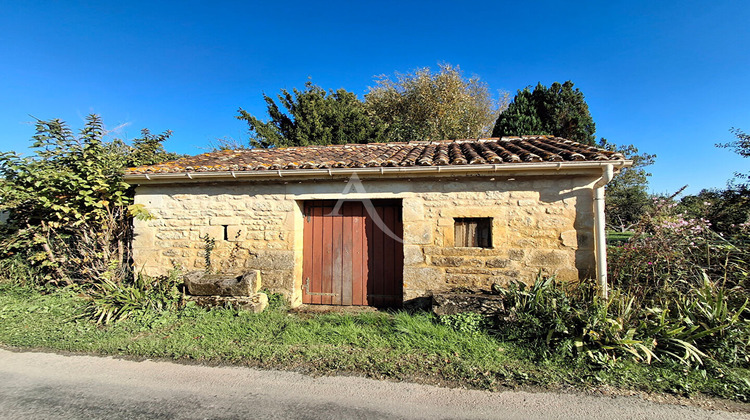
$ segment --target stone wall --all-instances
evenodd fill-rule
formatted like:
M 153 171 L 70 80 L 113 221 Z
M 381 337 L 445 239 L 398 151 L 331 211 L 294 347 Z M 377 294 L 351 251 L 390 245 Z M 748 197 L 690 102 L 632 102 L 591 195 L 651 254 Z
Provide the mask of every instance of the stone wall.
M 401 198 L 404 227 L 404 300 L 408 301 L 430 295 L 432 291 L 446 291 L 457 287 L 488 288 L 494 283 L 506 284 L 513 279 L 531 283 L 539 271 L 570 281 L 594 276 L 593 204 L 591 186 L 596 179 L 595 175 L 569 176 L 426 178 L 362 180 L 366 191 L 346 195 L 347 199 Z M 261 269 L 264 287 L 283 294 L 295 305 L 301 302 L 303 207 L 305 200 L 334 199 L 341 198 L 347 179 L 333 181 L 255 182 L 142 185 L 137 188 L 136 203 L 143 204 L 156 217 L 151 221 L 135 221 L 136 236 L 133 243 L 136 268 L 152 275 L 162 275 L 175 266 L 188 270 L 203 269 L 206 264 L 206 236 L 215 240 L 215 246 L 209 257 L 213 268 L 223 271 L 241 271 L 246 268 Z M 492 217 L 492 249 L 454 247 L 454 221 L 455 217 Z

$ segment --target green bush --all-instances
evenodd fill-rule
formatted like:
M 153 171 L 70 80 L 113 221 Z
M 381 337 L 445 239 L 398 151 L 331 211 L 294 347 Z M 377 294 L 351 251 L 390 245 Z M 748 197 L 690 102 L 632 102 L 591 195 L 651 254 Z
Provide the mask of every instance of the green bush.
M 620 358 L 627 357 L 639 362 L 674 360 L 687 365 L 701 365 L 708 360 L 731 366 L 747 367 L 750 360 L 750 313 L 747 300 L 732 296 L 734 291 L 721 287 L 704 275 L 701 282 L 683 285 L 680 289 L 662 295 L 660 300 L 643 301 L 640 290 L 613 289 L 608 300 L 600 300 L 584 287 L 574 292 L 566 291 L 554 282 L 554 278 L 540 278 L 530 287 L 523 284 L 514 284 L 500 292 L 505 299 L 509 314 L 500 321 L 500 333 L 505 339 L 524 342 L 541 356 L 557 355 L 562 357 L 585 356 L 596 364 L 611 364 Z
M 0 258 L 0 282 L 8 282 L 24 286 L 36 286 L 42 277 L 39 269 L 31 265 L 23 258 L 16 255 L 16 256 L 5 258 Z
M 133 279 L 129 264 L 131 257 L 129 244 L 132 238 L 132 219 L 150 217 L 143 206 L 132 203 L 133 188 L 123 181 L 123 169 L 129 165 L 150 164 L 178 156 L 164 151 L 161 143 L 169 137 L 169 132 L 155 136 L 146 130 L 142 130 L 142 138 L 135 139 L 132 148 L 119 140 L 108 140 L 101 118 L 90 114 L 78 136 L 61 120 L 37 121 L 32 146 L 33 155 L 24 157 L 15 152 L 0 152 L 0 211 L 7 212 L 8 220 L 0 225 L 0 258 L 23 258 L 42 273 L 46 282 L 52 284 L 94 284 L 104 279 L 117 282 Z
M 460 333 L 468 333 L 472 334 L 481 332 L 487 328 L 491 324 L 486 317 L 481 314 L 473 312 L 465 312 L 456 314 L 439 316 L 438 320 L 439 324 L 447 326 Z
M 88 291 L 87 298 L 90 303 L 87 314 L 97 322 L 106 324 L 132 317 L 147 317 L 153 313 L 177 308 L 181 304 L 182 294 L 177 287 L 181 281 L 178 270 L 174 270 L 167 276 L 152 278 L 142 274 L 138 275 L 132 284 L 126 283 L 119 283 L 106 279 L 95 285 Z

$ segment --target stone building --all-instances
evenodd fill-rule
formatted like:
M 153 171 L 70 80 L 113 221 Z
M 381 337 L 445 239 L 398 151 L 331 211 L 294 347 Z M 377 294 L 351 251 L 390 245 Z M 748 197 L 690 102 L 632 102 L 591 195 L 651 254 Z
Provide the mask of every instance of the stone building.
M 415 303 L 435 292 L 463 288 L 489 289 L 494 282 L 504 285 L 513 280 L 531 282 L 540 271 L 570 282 L 598 278 L 602 292 L 606 294 L 606 254 L 604 250 L 603 187 L 619 169 L 633 164 L 619 154 L 547 135 L 469 140 L 297 147 L 214 152 L 156 165 L 128 169 L 126 181 L 136 186 L 135 203 L 144 205 L 155 218 L 145 221 L 135 220 L 134 257 L 136 269 L 151 275 L 162 275 L 176 266 L 186 271 L 207 269 L 238 273 L 248 269 L 260 269 L 264 288 L 286 295 L 291 304 L 396 305 Z

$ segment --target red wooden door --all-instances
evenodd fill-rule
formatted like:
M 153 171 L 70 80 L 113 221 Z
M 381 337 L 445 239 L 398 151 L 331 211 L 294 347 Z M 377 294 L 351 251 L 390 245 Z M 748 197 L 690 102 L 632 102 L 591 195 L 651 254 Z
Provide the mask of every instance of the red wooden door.
M 402 238 L 401 203 L 393 200 L 374 200 L 375 213 L 370 215 L 361 201 L 345 201 L 337 213 L 333 214 L 336 201 L 314 201 L 305 203 L 305 212 L 303 264 L 303 303 L 312 304 L 377 306 L 399 306 L 402 302 L 403 247 L 401 241 L 395 239 L 378 227 L 381 220 L 398 238 Z

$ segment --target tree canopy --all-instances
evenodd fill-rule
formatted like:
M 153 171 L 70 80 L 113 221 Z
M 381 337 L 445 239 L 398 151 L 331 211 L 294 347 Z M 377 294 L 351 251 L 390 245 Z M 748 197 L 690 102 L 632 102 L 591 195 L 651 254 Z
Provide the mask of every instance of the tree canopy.
M 619 174 L 606 186 L 606 223 L 612 229 L 623 231 L 629 230 L 639 221 L 641 217 L 650 207 L 652 203 L 651 197 L 648 191 L 648 177 L 652 175 L 646 171 L 645 167 L 654 164 L 656 155 L 639 152 L 638 148 L 633 145 L 626 145 L 620 146 L 610 143 L 602 137 L 597 146 L 621 153 L 633 161 L 633 166 L 629 168 L 623 168 Z
M 165 151 L 163 144 L 173 133 L 169 130 L 159 134 L 152 134 L 149 129 L 141 129 L 141 137 L 137 138 L 132 141 L 132 146 L 125 144 L 120 140 L 116 140 L 112 143 L 120 145 L 123 149 L 121 153 L 123 161 L 125 167 L 131 167 L 154 164 L 164 162 L 181 158 L 183 155 Z
M 530 135 L 540 134 L 545 135 L 552 135 L 591 145 L 595 145 L 595 124 L 591 116 L 583 94 L 570 80 L 562 84 L 555 82 L 548 88 L 540 83 L 531 92 L 530 87 L 519 90 L 507 109 L 501 113 L 495 124 L 492 135 L 496 137 Z
M 153 135 L 146 129 L 131 147 L 120 140 L 107 141 L 101 117 L 91 114 L 77 136 L 62 120 L 37 121 L 32 146 L 35 156 L 23 157 L 14 152 L 0 153 L 0 211 L 8 211 L 8 219 L 0 228 L 0 257 L 18 255 L 45 269 L 51 278 L 68 281 L 72 278 L 83 278 L 93 281 L 114 277 L 114 271 L 127 270 L 131 217 L 148 215 L 141 207 L 132 205 L 132 189 L 122 179 L 124 166 L 146 165 L 179 157 L 164 151 L 162 143 L 171 133 Z
M 389 141 L 430 140 L 477 138 L 488 135 L 497 116 L 505 105 L 505 96 L 498 101 L 493 98 L 487 85 L 476 76 L 465 78 L 459 67 L 441 63 L 437 72 L 432 72 L 429 67 L 421 68 L 405 74 L 396 73 L 395 80 L 383 75 L 376 78 L 376 83 L 365 96 L 365 104 L 369 112 L 384 122 L 387 128 L 386 135 Z
M 733 151 L 741 156 L 746 158 L 750 157 L 750 135 L 737 128 L 733 128 L 729 131 L 735 134 L 736 140 L 729 142 L 716 144 L 717 147 L 722 148 L 728 148 L 733 149 Z M 750 183 L 750 173 L 735 172 L 736 177 L 745 180 L 740 184 L 745 190 L 750 189 L 749 181 Z
M 308 81 L 303 90 L 293 89 L 291 93 L 283 88 L 278 96 L 279 103 L 285 108 L 286 112 L 281 110 L 274 99 L 264 94 L 269 120 L 264 122 L 240 108 L 237 118 L 246 121 L 249 127 L 251 145 L 255 147 L 277 147 L 361 143 L 383 140 L 383 125 L 376 119 L 369 116 L 363 104 L 354 93 L 341 89 L 328 92 Z

